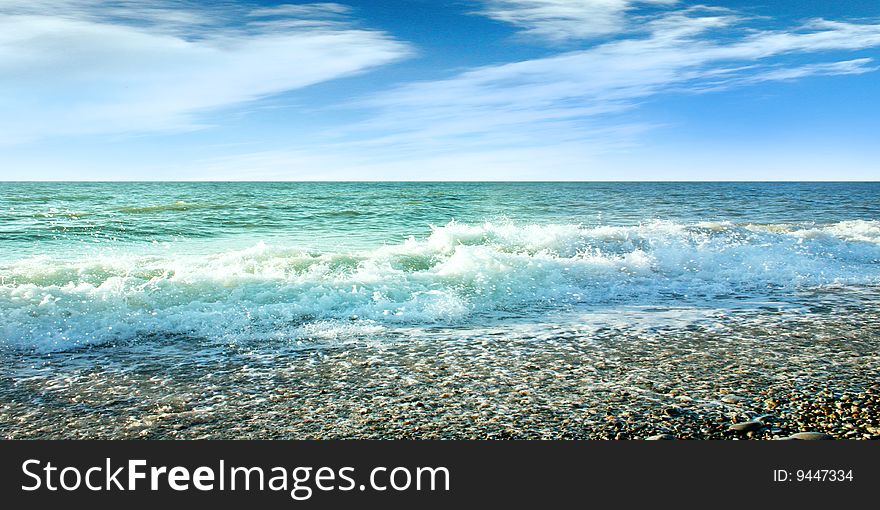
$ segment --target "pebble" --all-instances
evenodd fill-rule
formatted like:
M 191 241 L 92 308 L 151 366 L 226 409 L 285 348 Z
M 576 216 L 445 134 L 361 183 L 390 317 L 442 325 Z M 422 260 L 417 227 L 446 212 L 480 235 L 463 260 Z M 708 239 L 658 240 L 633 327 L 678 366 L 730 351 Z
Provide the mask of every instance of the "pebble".
M 811 431 L 805 432 L 800 432 L 793 434 L 788 438 L 798 440 L 832 440 L 835 438 L 833 436 L 824 433 Z
M 122 368 L 141 347 L 100 348 L 53 355 L 50 365 L 44 355 L 18 354 L 0 360 L 0 438 L 247 438 L 476 439 L 605 438 L 665 440 L 707 439 L 810 440 L 817 434 L 830 434 L 836 439 L 880 439 L 880 325 L 873 310 L 869 323 L 858 315 L 868 308 L 855 305 L 822 325 L 820 333 L 804 333 L 804 326 L 817 327 L 812 314 L 781 320 L 772 331 L 741 330 L 733 342 L 730 336 L 680 331 L 649 333 L 644 337 L 613 328 L 594 337 L 549 335 L 552 341 L 535 342 L 531 333 L 518 336 L 506 331 L 477 340 L 447 342 L 444 331 L 423 341 L 355 342 L 349 347 L 308 350 L 280 356 L 222 356 L 215 364 L 212 350 L 192 358 L 196 346 L 189 338 L 162 343 L 158 352 L 147 351 L 143 366 L 132 370 Z M 852 359 L 843 355 L 856 349 L 863 355 Z M 771 411 L 776 417 L 757 417 Z
M 751 432 L 760 430 L 765 427 L 765 424 L 759 421 L 754 420 L 752 421 L 737 423 L 731 425 L 728 430 L 735 432 Z

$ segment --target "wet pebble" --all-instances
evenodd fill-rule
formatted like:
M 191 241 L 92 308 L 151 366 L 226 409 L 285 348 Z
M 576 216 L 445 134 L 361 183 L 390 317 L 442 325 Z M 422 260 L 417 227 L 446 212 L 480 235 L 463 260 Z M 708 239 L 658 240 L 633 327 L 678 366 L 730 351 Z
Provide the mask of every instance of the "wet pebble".
M 742 433 L 758 431 L 764 428 L 765 424 L 761 422 L 756 420 L 752 420 L 752 421 L 737 423 L 731 425 L 728 429 L 729 431 Z
M 835 438 L 828 434 L 822 433 L 820 432 L 808 431 L 806 432 L 800 432 L 793 434 L 788 438 L 798 440 L 831 440 Z

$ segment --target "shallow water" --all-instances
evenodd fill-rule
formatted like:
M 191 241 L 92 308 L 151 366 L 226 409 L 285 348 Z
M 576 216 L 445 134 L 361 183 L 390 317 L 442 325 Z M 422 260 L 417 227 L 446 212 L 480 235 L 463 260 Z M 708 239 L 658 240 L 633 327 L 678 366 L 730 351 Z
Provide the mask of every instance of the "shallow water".
M 764 363 L 780 374 L 801 374 L 796 386 L 831 385 L 832 391 L 859 392 L 876 376 L 880 291 L 880 183 L 0 183 L 0 398 L 4 411 L 0 426 L 7 436 L 260 436 L 332 435 L 333 423 L 346 423 L 334 436 L 437 436 L 402 423 L 411 403 L 463 410 L 483 401 L 488 418 L 506 415 L 504 391 L 526 392 L 548 403 L 530 422 L 522 403 L 508 428 L 468 425 L 442 412 L 441 437 L 480 437 L 514 429 L 513 437 L 583 437 L 603 428 L 594 423 L 576 433 L 558 424 L 552 406 L 599 405 L 608 391 L 636 395 L 631 378 L 668 379 L 670 369 L 694 363 L 691 374 L 707 414 L 728 385 L 712 384 L 712 373 L 732 364 Z M 366 401 L 380 394 L 387 396 L 378 425 Z M 625 408 L 648 409 L 665 401 L 632 397 Z M 294 405 L 316 425 L 291 424 Z M 844 356 L 834 361 L 842 379 L 822 369 L 829 356 Z M 328 406 L 353 415 L 319 417 Z M 725 366 L 712 357 L 725 351 L 732 357 Z M 454 362 L 444 371 L 437 363 L 445 357 Z M 602 377 L 601 364 L 617 367 Z

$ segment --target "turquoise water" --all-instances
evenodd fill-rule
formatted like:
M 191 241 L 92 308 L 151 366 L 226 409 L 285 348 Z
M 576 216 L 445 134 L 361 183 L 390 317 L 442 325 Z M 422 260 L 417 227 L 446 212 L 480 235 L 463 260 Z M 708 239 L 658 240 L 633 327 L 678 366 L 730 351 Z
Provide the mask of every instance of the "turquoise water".
M 0 184 L 0 345 L 16 350 L 59 351 L 122 342 L 149 342 L 164 338 L 195 338 L 234 342 L 316 345 L 358 339 L 418 336 L 434 328 L 473 328 L 509 324 L 562 321 L 636 307 L 667 310 L 720 309 L 807 303 L 814 292 L 846 294 L 875 288 L 880 282 L 880 183 L 11 183 Z

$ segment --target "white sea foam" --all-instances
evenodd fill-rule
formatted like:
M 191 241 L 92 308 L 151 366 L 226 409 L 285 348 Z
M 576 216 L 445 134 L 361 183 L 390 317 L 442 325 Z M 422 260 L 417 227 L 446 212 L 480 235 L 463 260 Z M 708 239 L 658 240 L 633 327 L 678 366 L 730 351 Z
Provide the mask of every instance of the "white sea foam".
M 829 226 L 818 228 L 799 230 L 794 232 L 794 234 L 803 238 L 826 237 L 832 237 L 848 241 L 854 241 L 880 244 L 880 221 L 853 220 L 840 222 Z
M 57 349 L 157 335 L 185 335 L 234 341 L 272 339 L 297 341 L 367 337 L 391 328 L 477 322 L 499 312 L 538 316 L 550 309 L 569 307 L 589 309 L 612 303 L 705 302 L 827 285 L 875 285 L 880 283 L 880 221 L 849 221 L 809 228 L 701 223 L 689 225 L 661 221 L 636 226 L 583 227 L 576 225 L 451 224 L 434 228 L 430 236 L 359 253 L 311 253 L 292 248 L 256 243 L 252 248 L 199 257 L 183 255 L 144 256 L 115 254 L 79 260 L 58 260 L 46 256 L 19 260 L 0 267 L 0 335 L 5 346 Z

